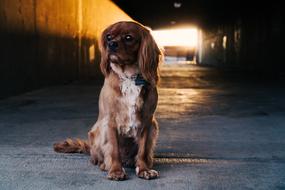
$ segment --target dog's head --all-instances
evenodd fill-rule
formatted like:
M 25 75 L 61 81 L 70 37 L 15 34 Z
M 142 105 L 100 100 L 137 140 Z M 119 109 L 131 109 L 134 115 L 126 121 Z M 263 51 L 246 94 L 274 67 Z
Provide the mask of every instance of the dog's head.
M 144 79 L 152 85 L 156 85 L 158 78 L 158 66 L 161 59 L 162 54 L 160 50 L 154 40 L 151 34 L 149 29 L 135 22 L 119 22 L 110 26 L 103 31 L 100 42 L 101 57 L 101 61 L 100 65 L 102 73 L 106 76 L 110 73 L 110 63 L 118 64 L 118 65 L 122 66 L 126 65 L 137 64 L 142 75 Z

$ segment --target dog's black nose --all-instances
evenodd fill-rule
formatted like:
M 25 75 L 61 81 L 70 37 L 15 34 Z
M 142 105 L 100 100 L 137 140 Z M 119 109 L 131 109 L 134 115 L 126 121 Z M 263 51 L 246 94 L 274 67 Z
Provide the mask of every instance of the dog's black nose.
M 108 46 L 111 51 L 116 51 L 118 47 L 118 43 L 114 41 L 110 41 L 109 43 L 108 41 Z

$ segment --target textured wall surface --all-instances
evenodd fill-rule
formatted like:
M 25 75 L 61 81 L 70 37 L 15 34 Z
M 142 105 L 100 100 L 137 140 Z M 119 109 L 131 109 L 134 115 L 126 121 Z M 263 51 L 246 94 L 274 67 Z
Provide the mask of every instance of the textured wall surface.
M 277 6 L 273 6 L 269 12 L 265 14 L 259 11 L 253 12 L 251 17 L 241 17 L 236 20 L 232 20 L 227 23 L 222 23 L 209 27 L 203 29 L 203 55 L 202 64 L 212 65 L 224 67 L 234 67 L 249 70 L 271 71 L 275 72 L 285 68 L 283 61 L 282 54 L 283 44 L 282 40 L 284 32 L 284 20 L 281 15 L 283 11 Z M 225 47 L 223 47 L 223 38 L 226 37 Z
M 80 52 L 81 56 L 80 65 L 80 78 L 98 78 L 98 75 L 101 76 L 98 65 L 99 65 L 99 59 L 98 40 L 102 31 L 109 25 L 116 22 L 124 20 L 132 20 L 128 15 L 118 8 L 115 4 L 110 1 L 106 0 L 81 0 L 80 5 L 82 11 L 81 14 L 80 30 L 81 32 Z M 92 58 L 95 57 L 95 59 Z
M 49 85 L 66 83 L 80 78 L 89 77 L 98 77 L 100 74 L 98 67 L 99 54 L 96 42 L 103 28 L 110 24 L 120 20 L 130 20 L 132 19 L 109 0 L 5 0 L 0 0 L 0 39 L 1 43 L 0 66 L 0 98 Z

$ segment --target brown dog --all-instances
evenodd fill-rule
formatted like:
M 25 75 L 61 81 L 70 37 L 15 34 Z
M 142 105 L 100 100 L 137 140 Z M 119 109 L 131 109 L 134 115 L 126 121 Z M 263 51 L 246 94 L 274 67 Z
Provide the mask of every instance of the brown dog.
M 151 169 L 153 164 L 153 151 L 158 135 L 158 126 L 154 117 L 154 113 L 156 109 L 158 97 L 156 85 L 159 79 L 158 72 L 158 67 L 159 63 L 162 59 L 162 54 L 147 28 L 135 22 L 118 22 L 105 29 L 101 37 L 100 48 L 102 56 L 100 65 L 101 70 L 105 77 L 105 81 L 100 94 L 99 103 L 99 115 L 97 121 L 88 134 L 89 141 L 73 140 L 69 139 L 63 142 L 57 143 L 54 146 L 55 151 L 68 153 L 77 152 L 90 153 L 92 162 L 99 165 L 100 169 L 108 171 L 108 178 L 114 180 L 122 180 L 126 179 L 126 174 L 122 166 L 135 166 L 137 176 L 141 178 L 148 179 L 157 178 L 159 175 L 157 171 Z

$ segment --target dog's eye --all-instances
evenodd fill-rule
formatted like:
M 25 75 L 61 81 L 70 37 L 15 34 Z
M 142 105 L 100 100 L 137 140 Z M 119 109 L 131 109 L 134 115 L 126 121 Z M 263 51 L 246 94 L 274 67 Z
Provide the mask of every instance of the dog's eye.
M 109 33 L 106 37 L 107 41 L 109 41 L 113 38 L 112 37 Z
M 130 35 L 126 35 L 125 38 L 126 41 L 129 42 L 133 40 L 133 37 Z

